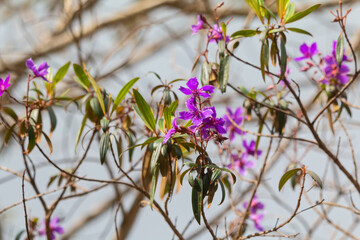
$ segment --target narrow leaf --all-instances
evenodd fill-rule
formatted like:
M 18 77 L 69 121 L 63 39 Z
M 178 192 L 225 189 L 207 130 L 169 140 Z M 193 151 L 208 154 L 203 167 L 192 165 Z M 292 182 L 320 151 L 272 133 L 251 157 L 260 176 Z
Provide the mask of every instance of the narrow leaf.
M 50 105 L 48 108 L 47 106 L 47 110 L 49 114 L 50 120 L 50 125 L 51 125 L 50 129 L 50 133 L 54 131 L 56 127 L 57 123 L 57 119 L 54 111 Z
M 138 91 L 134 89 L 133 92 L 137 107 L 143 118 L 142 119 L 147 127 L 155 133 L 156 131 L 156 124 L 155 119 L 152 112 L 150 107 L 142 96 Z
M 195 178 L 194 185 L 192 189 L 192 206 L 194 217 L 200 226 L 201 218 L 201 209 L 203 198 L 203 184 L 202 179 L 198 178 Z
M 309 174 L 321 189 L 323 188 L 323 185 L 321 180 L 319 176 L 314 172 L 310 170 L 306 170 L 307 174 Z
M 295 14 L 291 17 L 288 19 L 287 19 L 285 23 L 289 23 L 297 21 L 303 18 L 320 7 L 321 5 L 322 4 L 317 4 L 301 12 L 299 12 Z
M 123 86 L 123 87 L 118 94 L 114 101 L 111 113 L 113 113 L 125 97 L 126 95 L 132 87 L 139 79 L 139 77 L 138 77 L 131 80 Z
M 256 35 L 260 32 L 256 30 L 247 29 L 243 29 L 245 30 L 241 30 L 236 32 L 231 35 L 231 38 L 234 39 L 246 37 L 251 37 Z
M 221 61 L 220 59 L 219 76 L 219 84 L 221 92 L 224 93 L 226 92 L 226 89 L 229 76 L 229 68 L 230 58 L 228 54 L 226 52 L 223 59 L 222 57 Z
M 98 100 L 102 110 L 105 116 L 106 114 L 106 113 L 104 101 L 99 85 L 97 83 L 89 73 L 87 71 L 87 75 L 91 83 L 92 87 L 93 87 Z
M 313 37 L 312 34 L 302 29 L 296 28 L 287 28 L 287 30 L 298 33 L 308 35 L 312 37 Z
M 85 73 L 80 65 L 74 64 L 73 63 L 73 68 L 75 73 L 77 77 L 73 79 L 78 82 L 81 86 L 87 90 L 89 90 L 90 84 L 89 80 Z
M 107 152 L 109 148 L 110 140 L 110 135 L 107 131 L 107 133 L 104 133 L 101 137 L 99 147 L 100 145 L 100 160 L 101 164 L 103 164 L 105 160 Z
M 53 79 L 53 83 L 57 84 L 59 82 L 64 78 L 67 73 L 70 66 L 71 62 L 69 61 L 58 70 L 54 78 Z
M 302 169 L 300 168 L 294 168 L 296 169 L 292 169 L 286 172 L 281 178 L 279 182 L 279 186 L 278 187 L 280 192 L 282 188 L 287 181 L 299 171 Z
M 344 47 L 344 38 L 342 33 L 341 33 L 338 38 L 336 46 L 336 58 L 338 66 L 341 67 L 342 61 L 343 61 Z

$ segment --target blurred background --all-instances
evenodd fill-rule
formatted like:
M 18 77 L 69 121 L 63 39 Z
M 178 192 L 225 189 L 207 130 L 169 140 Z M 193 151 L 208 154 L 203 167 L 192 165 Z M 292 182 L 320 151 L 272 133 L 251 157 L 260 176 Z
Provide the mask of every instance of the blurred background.
M 180 78 L 200 77 L 200 65 L 191 72 L 196 56 L 203 50 L 206 37 L 205 33 L 191 35 L 191 25 L 196 23 L 198 14 L 204 14 L 210 23 L 214 23 L 213 8 L 222 1 L 208 0 L 36 0 L 0 0 L 0 74 L 2 78 L 11 72 L 11 95 L 21 100 L 26 91 L 27 70 L 24 61 L 30 57 L 38 64 L 45 61 L 56 70 L 69 60 L 73 63 L 85 63 L 99 84 L 114 96 L 126 82 L 135 77 L 141 77 L 136 85 L 141 93 L 150 99 L 150 89 L 160 83 L 150 71 L 156 72 L 161 78 L 168 81 Z M 289 216 L 295 207 L 298 191 L 293 191 L 289 186 L 279 193 L 277 189 L 279 179 L 290 161 L 300 161 L 319 173 L 328 187 L 321 193 L 316 189 L 310 189 L 309 198 L 314 202 L 323 199 L 344 204 L 351 204 L 350 194 L 351 188 L 342 175 L 338 176 L 328 159 L 307 144 L 293 143 L 283 140 L 274 151 L 265 178 L 265 184 L 258 190 L 258 196 L 266 205 L 265 229 L 274 227 L 278 219 L 283 220 Z M 54 215 L 59 217 L 67 233 L 59 239 L 115 239 L 114 217 L 118 196 L 112 185 L 78 198 L 70 198 L 61 203 Z M 338 0 L 293 0 L 298 11 L 303 10 L 315 3 L 323 3 L 322 7 L 308 17 L 293 24 L 312 33 L 313 37 L 289 33 L 287 48 L 289 57 L 300 56 L 299 45 L 317 41 L 319 50 L 325 54 L 331 54 L 333 41 L 337 39 L 340 30 L 329 11 L 338 8 Z M 118 217 L 123 239 L 172 239 L 173 234 L 161 216 L 146 205 L 141 207 L 142 196 L 135 192 L 119 187 L 124 204 L 124 212 Z M 349 239 L 330 223 L 334 223 L 360 237 L 359 216 L 327 206 L 320 206 L 327 209 L 328 214 L 325 218 L 312 211 L 306 211 L 284 229 L 286 234 L 302 233 L 295 239 Z M 51 157 L 63 168 L 70 167 L 83 150 L 74 151 L 74 143 L 82 118 L 75 106 L 70 105 L 67 111 L 57 108 L 58 126 L 52 137 L 54 152 Z M 186 228 L 185 239 L 211 239 L 203 225 L 199 226 L 192 218 L 190 187 L 185 180 L 184 186 L 170 201 L 170 216 L 180 230 Z M 244 0 L 225 0 L 225 5 L 217 11 L 222 22 L 233 18 L 228 27 L 229 34 L 244 28 L 255 28 L 261 25 L 249 10 Z M 229 82 L 235 86 L 263 89 L 271 85 L 270 81 L 264 84 L 258 71 L 231 59 Z M 0 170 L 0 210 L 21 200 L 21 178 Z M 0 240 L 14 239 L 17 233 L 25 228 L 22 204 L 0 215 Z M 236 217 L 229 206 L 228 195 L 224 204 L 218 207 L 215 203 L 221 200 L 217 194 L 213 205 L 208 211 L 209 221 L 216 227 L 219 237 L 225 234 L 225 223 L 229 226 Z M 358 55 L 360 50 L 360 0 L 344 0 L 344 9 L 352 8 L 347 24 L 347 31 Z M 118 175 L 117 171 L 112 172 L 100 165 L 98 159 L 98 148 L 93 148 L 79 172 L 80 175 L 102 179 Z M 259 65 L 260 43 L 257 36 L 242 40 L 235 53 L 247 61 Z M 17 144 L 11 144 L 0 152 L 0 166 L 22 172 L 21 150 Z M 300 65 L 292 61 L 290 75 L 301 87 L 302 98 L 307 104 L 317 90 L 309 79 L 308 75 L 299 71 Z M 38 168 L 37 177 L 38 184 L 43 191 L 48 191 L 47 186 L 50 176 L 57 173 L 35 150 L 30 157 Z M 219 109 L 220 116 L 224 114 L 226 105 L 235 108 L 242 105 L 244 99 L 228 88 L 226 95 L 216 91 L 213 104 Z M 334 137 L 325 125 L 321 134 L 336 151 L 338 137 L 342 137 L 340 156 L 349 170 L 353 167 L 349 148 L 344 134 Z M 248 199 L 248 183 L 239 181 L 231 197 L 237 208 L 242 209 L 242 202 Z M 72 69 L 59 87 L 70 96 L 77 96 L 82 90 L 73 80 Z M 359 115 L 354 109 L 351 124 L 346 125 L 354 143 L 358 142 Z M 29 216 L 43 218 L 43 212 L 38 200 L 32 200 L 27 203 Z M 5 93 L 1 99 L 2 103 L 22 111 Z M 354 92 L 349 101 L 360 104 L 356 83 L 352 87 Z M 98 187 L 97 183 L 79 183 L 85 190 Z M 209 57 L 215 61 L 216 45 L 210 46 Z M 245 127 L 257 132 L 257 123 L 249 121 Z M 25 184 L 27 198 L 35 195 L 30 186 Z M 308 131 L 299 132 L 298 136 L 311 138 Z M 355 193 L 351 200 L 360 206 L 359 197 Z M 45 197 L 50 202 L 57 196 L 55 192 Z M 260 170 L 256 168 L 247 178 L 252 178 Z M 264 139 L 261 145 L 265 151 L 268 140 Z M 351 118 L 343 113 L 345 125 Z M 302 209 L 311 205 L 304 199 Z M 266 1 L 270 8 L 274 8 L 273 1 Z M 255 231 L 250 223 L 248 233 Z M 141 158 L 141 152 L 136 152 L 136 157 Z M 174 90 L 182 84 L 176 82 Z M 355 148 L 355 155 L 359 154 L 359 148 Z M 180 107 L 185 100 L 180 98 Z M 0 130 L 4 133 L 4 127 L 0 125 Z M 311 188 L 310 180 L 306 190 Z M 218 151 L 214 148 L 214 157 Z

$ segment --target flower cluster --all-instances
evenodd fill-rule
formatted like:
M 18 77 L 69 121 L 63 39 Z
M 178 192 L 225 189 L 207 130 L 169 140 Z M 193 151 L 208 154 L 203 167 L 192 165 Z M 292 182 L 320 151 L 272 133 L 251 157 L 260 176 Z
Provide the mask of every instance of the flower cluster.
M 214 42 L 218 43 L 219 41 L 224 40 L 224 35 L 222 29 L 216 24 L 212 25 L 214 26 L 212 27 L 208 24 L 206 19 L 204 16 L 200 15 L 198 15 L 198 21 L 196 25 L 192 25 L 191 27 L 192 31 L 192 35 L 196 34 L 197 33 L 201 30 L 203 29 L 207 29 L 208 31 L 208 39 L 209 43 Z M 227 35 L 225 41 L 228 42 L 230 41 L 230 37 L 228 36 Z
M 246 140 L 243 140 L 243 146 L 245 150 L 241 151 L 237 154 L 231 154 L 230 158 L 231 162 L 228 166 L 229 169 L 234 169 L 238 171 L 241 175 L 245 176 L 248 168 L 249 169 L 254 168 L 255 164 L 254 160 L 250 160 L 250 156 L 255 157 L 257 157 L 256 158 L 260 156 L 262 152 L 261 150 L 256 150 L 256 144 L 254 140 L 252 140 L 249 145 Z
M 252 140 L 249 145 L 245 139 L 242 143 L 244 149 L 243 149 L 236 154 L 231 154 L 230 157 L 231 162 L 228 166 L 229 169 L 234 169 L 238 171 L 242 176 L 246 175 L 246 170 L 254 167 L 256 162 L 250 160 L 250 156 L 257 158 L 261 155 L 262 151 L 260 150 L 256 150 L 256 144 L 254 140 Z M 225 125 L 226 130 L 229 136 L 230 142 L 235 140 L 236 135 L 245 135 L 245 132 L 238 128 L 242 123 L 244 119 L 243 112 L 243 108 L 239 107 L 233 112 L 230 108 L 226 108 L 227 114 L 224 115 Z
M 50 220 L 50 225 L 49 223 L 51 238 L 53 240 L 55 239 L 55 233 L 62 234 L 65 232 L 63 226 L 62 228 L 59 224 L 59 218 L 55 217 Z M 42 223 L 42 227 L 38 232 L 40 236 L 45 236 L 46 234 L 46 230 L 45 219 Z
M 342 62 L 340 65 L 337 63 L 336 56 L 336 48 L 337 42 L 334 40 L 333 45 L 332 53 L 326 56 L 322 58 L 315 42 L 310 46 L 306 45 L 305 43 L 300 46 L 300 51 L 302 54 L 302 56 L 294 59 L 296 61 L 308 60 L 306 62 L 307 66 L 302 69 L 303 71 L 307 71 L 313 68 L 321 69 L 322 75 L 320 79 L 317 80 L 321 83 L 325 85 L 340 86 L 340 87 L 344 85 L 348 82 L 349 78 L 347 75 L 351 69 L 344 63 L 351 61 L 344 52 Z M 320 61 L 317 63 L 314 58 L 315 54 L 320 56 Z
M 9 81 L 10 77 L 10 76 L 9 74 L 5 80 L 4 81 L 1 77 L 0 80 L 0 96 L 2 96 L 5 91 L 6 90 L 8 89 L 10 85 Z
M 262 226 L 261 227 L 261 223 L 264 217 L 264 212 L 260 213 L 259 212 L 263 210 L 265 206 L 264 204 L 259 201 L 256 195 L 255 195 L 251 203 L 250 210 L 249 208 L 250 214 L 250 218 L 254 223 L 255 228 L 260 231 L 262 231 L 264 230 Z M 248 207 L 249 203 L 247 202 L 246 201 L 243 205 L 243 207 L 246 209 Z
M 188 129 L 190 133 L 199 134 L 204 140 L 208 141 L 215 136 L 220 136 L 225 133 L 226 133 L 226 129 L 224 127 L 225 122 L 222 118 L 218 118 L 216 112 L 215 107 L 211 107 L 205 106 L 203 99 L 207 99 L 211 97 L 210 93 L 214 93 L 214 87 L 209 85 L 199 88 L 199 84 L 197 78 L 190 78 L 187 83 L 187 87 L 180 87 L 179 90 L 186 95 L 190 96 L 190 97 L 185 104 L 188 110 L 180 112 L 178 117 L 175 116 L 173 123 L 173 128 L 168 131 L 164 137 L 163 143 L 165 143 L 177 132 L 186 132 L 186 128 L 177 126 L 177 118 L 184 120 L 191 120 L 192 124 Z
M 35 77 L 39 77 L 46 81 L 47 82 L 49 82 L 49 80 L 45 77 L 48 73 L 49 65 L 45 62 L 39 65 L 39 67 L 37 67 L 32 59 L 33 58 L 29 58 L 26 62 L 26 66 L 33 72 L 34 76 Z

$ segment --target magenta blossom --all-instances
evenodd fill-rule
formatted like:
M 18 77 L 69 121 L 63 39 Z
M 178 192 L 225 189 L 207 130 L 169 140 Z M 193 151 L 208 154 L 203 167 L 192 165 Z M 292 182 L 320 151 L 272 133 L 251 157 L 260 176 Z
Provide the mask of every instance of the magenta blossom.
M 255 228 L 260 231 L 263 231 L 264 230 L 262 226 L 261 227 L 261 223 L 264 217 L 264 214 L 250 214 L 250 219 L 253 220 Z
M 213 93 L 215 88 L 213 86 L 209 85 L 203 86 L 202 88 L 198 88 L 199 84 L 197 79 L 196 77 L 188 80 L 189 81 L 185 84 L 189 87 L 187 88 L 181 86 L 179 89 L 182 92 L 186 95 L 194 95 L 192 96 L 196 98 L 200 96 L 201 96 L 204 98 L 209 98 L 212 96 L 208 93 Z
M 213 28 L 209 30 L 208 38 L 210 43 L 213 42 L 214 42 L 218 43 L 219 41 L 224 40 L 224 35 L 221 28 L 218 27 L 218 25 L 214 24 Z M 230 40 L 229 36 L 226 36 L 226 42 L 227 44 Z
M 2 96 L 6 89 L 8 89 L 10 85 L 9 81 L 10 77 L 10 73 L 6 78 L 4 81 L 1 77 L 0 80 L 0 96 Z
M 164 137 L 163 144 L 165 144 L 171 137 L 173 135 L 179 130 L 179 128 L 177 124 L 177 118 L 175 117 L 173 120 L 172 124 L 173 126 L 166 134 Z M 174 115 L 176 116 L 176 114 Z
M 328 84 L 334 82 L 332 81 L 336 81 L 336 85 L 343 85 L 347 83 L 349 78 L 347 74 L 350 70 L 350 69 L 347 65 L 343 64 L 339 67 L 335 57 L 333 56 L 326 56 L 325 59 L 326 66 L 324 67 L 324 71 L 325 75 L 322 81 L 321 82 L 325 84 Z
M 309 46 L 306 44 L 305 43 L 300 46 L 300 52 L 304 55 L 300 57 L 293 59 L 296 61 L 300 61 L 306 59 L 310 59 L 316 54 L 319 52 L 317 48 L 317 45 L 315 41 L 311 46 Z
M 33 73 L 35 77 L 40 77 L 44 80 L 48 82 L 49 82 L 48 79 L 47 80 L 45 76 L 48 74 L 49 65 L 45 62 L 39 65 L 39 67 L 36 66 L 32 59 L 33 58 L 28 58 L 30 59 L 26 60 L 26 65 Z
M 50 225 L 51 239 L 54 240 L 55 238 L 55 232 L 59 234 L 63 234 L 65 232 L 63 228 L 64 227 L 59 226 L 59 218 L 55 217 L 57 218 L 52 218 L 50 221 Z M 39 235 L 42 236 L 46 235 L 46 230 L 45 221 L 43 221 L 42 226 L 43 224 L 43 228 L 38 231 Z
M 259 201 L 258 200 L 257 196 L 255 195 L 251 203 L 250 210 L 250 219 L 253 220 L 255 228 L 260 231 L 263 231 L 263 229 L 261 225 L 261 221 L 262 221 L 264 217 L 264 213 L 257 213 L 265 208 L 264 204 Z M 249 203 L 247 202 L 246 201 L 243 205 L 243 206 L 245 209 L 247 208 Z
M 236 126 L 233 123 L 233 122 L 237 124 L 236 125 L 240 126 L 242 123 L 244 118 L 243 115 L 243 109 L 240 107 L 237 108 L 234 113 L 233 113 L 231 109 L 227 107 L 226 110 L 228 114 L 229 115 L 225 114 L 224 116 L 225 124 L 225 128 L 226 128 L 229 135 L 230 141 L 232 141 L 236 138 L 235 137 L 236 134 L 241 135 L 245 134 L 245 132 L 241 130 Z
M 221 118 L 217 118 L 217 114 L 214 106 L 209 108 L 206 108 L 206 110 L 211 110 L 212 112 L 212 114 L 210 116 L 203 119 L 202 118 L 201 131 L 202 137 L 205 139 L 209 137 L 210 134 L 209 133 L 210 130 L 214 130 L 215 133 L 219 135 L 224 134 L 226 133 L 226 129 L 224 127 L 225 121 Z
M 192 35 L 196 34 L 196 32 L 197 34 L 199 30 L 204 29 L 204 19 L 203 21 L 204 17 L 202 15 L 198 15 L 198 23 L 196 25 L 192 25 L 191 27 L 192 31 Z
M 197 105 L 196 107 L 196 101 L 194 104 L 194 99 L 196 98 L 189 98 L 185 103 L 189 111 L 183 111 L 179 113 L 179 119 L 186 120 L 192 120 L 192 123 L 196 126 L 200 125 L 203 121 L 203 119 L 210 117 L 213 113 L 213 111 L 212 110 L 208 108 L 204 108 L 203 110 L 198 109 Z
M 263 210 L 264 208 L 265 207 L 263 203 L 262 203 L 258 200 L 257 195 L 255 195 L 251 203 L 250 210 L 251 213 L 255 213 L 259 210 Z M 244 208 L 247 208 L 248 206 L 248 202 L 245 202 L 243 205 Z
M 228 164 L 228 168 L 238 170 L 241 175 L 244 176 L 246 175 L 248 169 L 254 168 L 255 164 L 253 161 L 248 160 L 248 156 L 247 154 L 243 154 L 240 156 L 235 154 L 231 154 L 231 158 L 232 162 L 229 166 Z
M 243 140 L 243 145 L 245 149 L 246 154 L 253 156 L 258 157 L 261 155 L 262 151 L 260 150 L 255 151 L 256 145 L 255 141 L 253 140 L 252 139 L 249 146 L 246 141 L 247 140 Z

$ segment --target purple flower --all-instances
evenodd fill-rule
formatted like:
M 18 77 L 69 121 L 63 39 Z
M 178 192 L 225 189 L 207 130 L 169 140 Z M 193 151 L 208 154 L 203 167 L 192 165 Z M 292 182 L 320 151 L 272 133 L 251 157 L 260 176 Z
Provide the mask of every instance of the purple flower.
M 209 135 L 209 131 L 213 129 L 218 135 L 224 134 L 226 133 L 226 129 L 224 127 L 225 122 L 224 119 L 220 118 L 217 118 L 217 114 L 214 106 L 209 108 L 206 108 L 205 111 L 209 110 L 212 112 L 211 116 L 202 119 L 202 123 L 200 127 L 202 136 L 206 139 Z
M 264 214 L 260 214 L 252 213 L 254 214 L 250 214 L 250 219 L 254 221 L 254 225 L 257 230 L 262 231 L 264 230 L 261 225 L 260 225 L 264 217 Z
M 196 101 L 194 104 L 194 98 L 189 98 L 185 103 L 185 104 L 189 111 L 183 111 L 179 113 L 179 119 L 186 120 L 192 120 L 192 122 L 195 126 L 199 126 L 203 121 L 203 119 L 210 117 L 213 113 L 212 109 L 206 108 L 203 109 L 205 110 L 200 110 L 196 105 Z
M 317 48 L 317 45 L 315 41 L 311 46 L 306 45 L 305 43 L 300 46 L 300 52 L 304 55 L 300 57 L 293 59 L 296 61 L 300 61 L 306 59 L 310 59 L 316 54 L 319 52 Z
M 251 203 L 250 209 L 250 213 L 254 214 L 259 210 L 263 210 L 265 206 L 264 205 L 264 204 L 259 201 L 258 200 L 257 196 L 255 195 Z M 243 205 L 244 208 L 247 208 L 248 206 L 248 202 L 245 202 Z
M 326 66 L 324 68 L 325 75 L 322 81 L 321 82 L 325 84 L 328 84 L 335 80 L 336 81 L 336 85 L 343 85 L 347 83 L 349 78 L 347 74 L 350 70 L 350 69 L 347 65 L 343 64 L 339 67 L 337 63 L 336 58 L 333 56 L 326 56 L 325 59 Z
M 49 82 L 45 77 L 48 73 L 48 71 L 49 65 L 45 62 L 41 64 L 40 65 L 37 69 L 37 67 L 34 63 L 32 59 L 33 58 L 28 58 L 30 59 L 26 60 L 26 65 L 33 73 L 35 77 L 40 77 L 44 80 L 48 82 Z
M 163 144 L 165 144 L 171 137 L 173 135 L 179 130 L 179 128 L 177 124 L 177 120 L 176 120 L 177 118 L 175 117 L 173 120 L 172 124 L 173 126 L 166 134 L 164 137 Z M 174 115 L 176 116 L 176 114 Z
M 0 96 L 2 96 L 6 89 L 8 89 L 10 85 L 9 81 L 10 75 L 10 73 L 6 78 L 4 81 L 1 77 L 0 80 Z
M 246 154 L 251 155 L 257 157 L 259 157 L 261 155 L 262 151 L 261 150 L 257 150 L 255 153 L 256 144 L 254 140 L 251 140 L 250 145 L 247 144 L 246 140 L 243 140 L 243 145 L 245 149 Z
M 235 111 L 235 113 L 232 112 L 230 108 L 227 107 L 226 110 L 228 114 L 229 115 L 226 114 L 224 115 L 225 125 L 227 131 L 229 135 L 230 141 L 232 141 L 235 139 L 235 135 L 237 134 L 241 135 L 245 134 L 245 132 L 241 130 L 233 124 L 233 122 L 237 124 L 235 125 L 241 125 L 243 121 L 243 109 L 240 107 L 238 107 Z
M 63 227 L 59 226 L 59 218 L 55 217 L 50 220 L 50 224 L 49 224 L 51 235 L 51 239 L 54 240 L 55 238 L 55 232 L 59 234 L 63 234 L 64 232 L 64 231 Z M 46 235 L 46 232 L 45 219 L 42 224 L 43 226 L 43 228 L 38 231 L 40 236 L 42 236 Z
M 238 170 L 241 175 L 244 176 L 247 174 L 246 170 L 249 169 L 253 168 L 255 165 L 256 164 L 252 161 L 249 161 L 248 159 L 248 155 L 246 154 L 242 154 L 240 158 L 239 155 L 233 154 L 231 154 L 232 163 L 227 167 L 229 168 Z
M 209 30 L 208 38 L 210 43 L 212 42 L 216 42 L 217 44 L 220 40 L 224 40 L 224 38 L 223 34 L 222 29 L 217 26 L 219 25 L 214 24 L 213 28 Z M 229 36 L 226 36 L 226 42 L 227 44 L 230 40 Z
M 192 78 L 188 80 L 189 81 L 185 84 L 189 87 L 187 88 L 181 86 L 179 89 L 182 92 L 187 95 L 191 95 L 195 98 L 201 96 L 204 98 L 209 98 L 212 96 L 208 93 L 213 93 L 214 91 L 214 87 L 210 85 L 203 86 L 202 88 L 198 89 L 198 85 L 199 85 L 197 78 Z
M 192 25 L 191 27 L 192 31 L 192 35 L 196 34 L 196 32 L 197 34 L 199 30 L 204 29 L 204 23 L 203 18 L 205 18 L 201 15 L 198 15 L 198 23 L 196 25 Z

